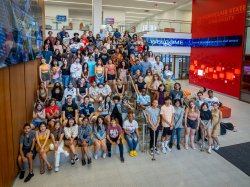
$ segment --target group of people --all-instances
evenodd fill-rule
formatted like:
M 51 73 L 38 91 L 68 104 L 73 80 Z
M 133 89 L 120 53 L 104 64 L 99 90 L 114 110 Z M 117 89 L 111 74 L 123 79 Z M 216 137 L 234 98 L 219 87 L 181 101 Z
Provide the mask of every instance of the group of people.
M 161 62 L 159 56 L 154 56 L 140 36 L 133 34 L 132 38 L 127 31 L 122 35 L 117 31 L 107 35 L 101 30 L 95 37 L 91 31 L 83 33 L 80 38 L 77 32 L 72 39 L 64 29 L 54 37 L 52 31 L 48 31 L 48 36 L 44 42 L 44 48 L 39 69 L 39 73 L 41 82 L 37 91 L 37 101 L 34 106 L 33 119 L 30 123 L 25 124 L 20 139 L 20 146 L 18 160 L 20 171 L 19 179 L 23 179 L 25 174 L 24 163 L 27 159 L 29 166 L 29 173 L 24 182 L 28 181 L 34 176 L 32 162 L 37 153 L 40 158 L 40 173 L 44 174 L 46 164 L 48 172 L 52 170 L 52 165 L 47 158 L 48 151 L 54 151 L 54 170 L 58 173 L 61 153 L 65 156 L 70 156 L 71 164 L 75 165 L 78 160 L 77 147 L 81 147 L 81 160 L 83 166 L 92 162 L 89 146 L 94 145 L 93 155 L 95 159 L 110 157 L 112 153 L 111 149 L 112 145 L 117 144 L 119 148 L 121 162 L 124 162 L 123 147 L 123 136 L 126 141 L 129 149 L 129 155 L 133 157 L 137 156 L 138 142 L 140 141 L 139 126 L 138 122 L 135 118 L 135 114 L 145 112 L 150 134 L 150 154 L 159 154 L 157 147 L 158 133 L 162 130 L 161 142 L 162 153 L 166 154 L 173 147 L 175 131 L 177 136 L 177 149 L 180 150 L 180 134 L 183 124 L 185 129 L 185 148 L 188 149 L 189 145 L 195 150 L 194 136 L 198 129 L 201 129 L 202 140 L 208 139 L 209 144 L 208 153 L 211 153 L 212 146 L 219 150 L 218 132 L 221 116 L 219 108 L 219 100 L 213 96 L 212 90 L 208 91 L 209 97 L 204 100 L 202 96 L 205 91 L 201 90 L 192 98 L 185 97 L 179 83 L 174 83 L 174 76 L 168 65 Z M 189 103 L 185 110 L 183 106 L 187 99 Z M 201 147 L 204 149 L 204 142 Z

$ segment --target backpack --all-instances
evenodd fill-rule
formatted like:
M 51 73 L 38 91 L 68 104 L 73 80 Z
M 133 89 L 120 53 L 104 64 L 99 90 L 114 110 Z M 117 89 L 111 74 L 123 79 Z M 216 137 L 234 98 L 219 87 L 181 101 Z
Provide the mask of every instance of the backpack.
M 222 121 L 221 125 L 222 125 L 228 130 L 233 131 L 234 129 L 234 125 L 233 124 L 229 122 L 230 123 L 223 123 Z
M 220 123 L 220 135 L 226 135 L 227 130 L 225 126 L 224 127 L 224 123 Z

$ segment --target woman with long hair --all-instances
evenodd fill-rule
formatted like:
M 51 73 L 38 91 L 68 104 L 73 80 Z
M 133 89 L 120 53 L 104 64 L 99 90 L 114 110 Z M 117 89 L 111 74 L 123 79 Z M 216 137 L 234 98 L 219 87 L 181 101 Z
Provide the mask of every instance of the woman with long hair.
M 163 83 L 159 75 L 158 74 L 154 74 L 153 77 L 152 81 L 149 83 L 148 88 L 151 94 L 151 97 L 154 98 L 155 98 L 159 87 L 159 85 Z
M 102 83 L 104 83 L 104 76 L 105 70 L 101 59 L 99 58 L 98 57 L 97 62 L 95 66 L 95 80 L 97 84 Z
M 45 105 L 48 99 L 48 90 L 45 86 L 45 83 L 43 82 L 41 82 L 38 90 L 37 91 L 37 100 Z
M 57 82 L 61 82 L 61 70 L 59 64 L 59 63 L 55 58 L 52 62 L 51 67 L 51 82 L 53 83 Z
M 43 57 L 41 60 L 41 63 L 39 67 L 39 73 L 40 81 L 45 83 L 45 86 L 48 86 L 50 81 L 50 65 L 46 63 L 46 61 Z
M 211 112 L 212 112 L 212 136 L 214 148 L 215 150 L 219 150 L 220 146 L 219 140 L 218 137 L 220 133 L 220 125 L 222 117 L 222 113 L 219 109 L 219 104 L 218 102 L 214 102 L 213 104 L 213 108 Z
M 76 149 L 78 132 L 78 126 L 75 122 L 74 118 L 70 116 L 69 116 L 67 121 L 67 125 L 64 128 L 65 140 L 65 144 L 70 150 L 71 160 L 71 164 L 74 165 L 76 160 L 77 162 L 79 159 L 77 155 Z
M 184 123 L 185 129 L 185 149 L 188 149 L 188 141 L 190 136 L 190 143 L 192 148 L 195 149 L 196 149 L 194 143 L 194 139 L 195 133 L 198 128 L 199 123 L 200 119 L 200 113 L 197 107 L 195 106 L 194 101 L 191 100 L 188 105 L 185 112 L 185 119 Z
M 210 110 L 208 109 L 208 105 L 207 103 L 203 103 L 201 106 L 200 113 L 200 125 L 202 141 L 201 147 L 201 151 L 204 151 L 204 144 L 205 136 L 207 136 L 208 140 L 208 146 L 209 144 L 208 153 L 211 153 L 212 137 L 211 139 L 212 122 L 212 114 Z
M 45 123 L 46 121 L 46 116 L 44 107 L 42 103 L 38 102 L 35 105 L 33 112 L 33 119 L 30 126 L 31 126 L 31 129 L 34 129 L 40 125 L 40 123 Z
M 68 59 L 64 59 L 63 61 L 63 65 L 61 67 L 62 83 L 65 89 L 66 87 L 67 89 L 70 79 L 70 66 L 67 60 Z
M 118 75 L 121 80 L 122 80 L 123 84 L 127 85 L 128 79 L 127 81 L 128 70 L 128 66 L 126 62 L 126 61 L 123 60 L 123 62 L 122 60 L 120 64 L 119 62 L 118 71 Z
M 50 134 L 50 130 L 48 130 L 45 123 L 40 123 L 38 130 L 36 132 L 36 143 L 37 141 L 36 147 L 38 154 L 39 152 L 40 160 L 40 174 L 44 174 L 44 162 L 46 163 L 48 171 L 51 171 L 52 169 L 52 167 L 47 158 L 47 152 L 48 152 L 50 148 L 49 147 L 50 143 L 49 138 Z
M 103 152 L 102 157 L 105 158 L 106 158 L 107 147 L 106 144 L 106 127 L 104 122 L 104 118 L 101 116 L 100 115 L 97 119 L 97 121 L 94 125 L 94 158 L 97 159 L 98 157 L 98 151 L 101 149 Z

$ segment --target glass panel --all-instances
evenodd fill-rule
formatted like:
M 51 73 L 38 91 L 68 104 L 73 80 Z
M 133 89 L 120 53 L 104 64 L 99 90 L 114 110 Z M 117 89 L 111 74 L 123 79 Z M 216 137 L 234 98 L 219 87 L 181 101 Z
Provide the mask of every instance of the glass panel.
M 243 66 L 243 73 L 242 77 L 241 90 L 241 100 L 243 100 L 249 102 L 250 102 L 250 65 L 247 65 Z

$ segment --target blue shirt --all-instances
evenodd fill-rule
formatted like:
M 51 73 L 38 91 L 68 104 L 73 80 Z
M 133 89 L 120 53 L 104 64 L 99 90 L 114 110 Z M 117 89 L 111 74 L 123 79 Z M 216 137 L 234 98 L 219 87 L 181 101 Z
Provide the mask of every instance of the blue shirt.
M 95 76 L 95 68 L 96 62 L 94 61 L 88 61 L 87 64 L 88 64 L 89 72 L 89 76 Z
M 142 96 L 144 95 L 139 95 L 139 97 L 137 97 L 137 102 L 142 105 L 149 104 L 147 103 L 151 102 L 150 96 L 146 95 Z
M 45 59 L 47 64 L 51 63 L 50 62 L 50 58 L 52 55 L 52 51 L 42 51 L 42 55 L 44 59 Z
M 152 66 L 150 62 L 142 62 L 141 64 L 144 76 L 145 74 L 146 76 L 146 73 L 148 69 L 151 69 L 151 65 Z
M 78 141 L 79 139 L 82 143 L 85 139 L 86 142 L 90 142 L 91 138 L 92 128 L 90 125 L 86 125 L 85 127 L 81 125 L 81 126 L 78 127 Z
M 88 118 L 91 114 L 92 113 L 94 112 L 94 108 L 92 104 L 88 103 L 90 104 L 86 105 L 83 103 L 80 105 L 80 108 L 79 113 L 85 115 L 83 116 L 88 116 Z
M 131 68 L 131 73 L 132 71 L 133 75 L 135 74 L 137 69 L 139 69 L 142 74 L 143 70 L 143 67 L 140 65 L 133 65 Z
M 99 140 L 105 139 L 106 137 L 106 129 L 104 124 L 102 124 L 100 129 L 98 129 L 98 125 L 96 123 L 94 126 L 94 132 L 95 138 L 97 138 Z
M 117 38 L 120 38 L 121 36 L 120 32 L 114 32 L 114 36 Z
M 156 126 L 158 119 L 160 115 L 160 109 L 158 108 L 153 109 L 151 106 L 146 109 L 146 113 L 150 118 L 154 126 Z

